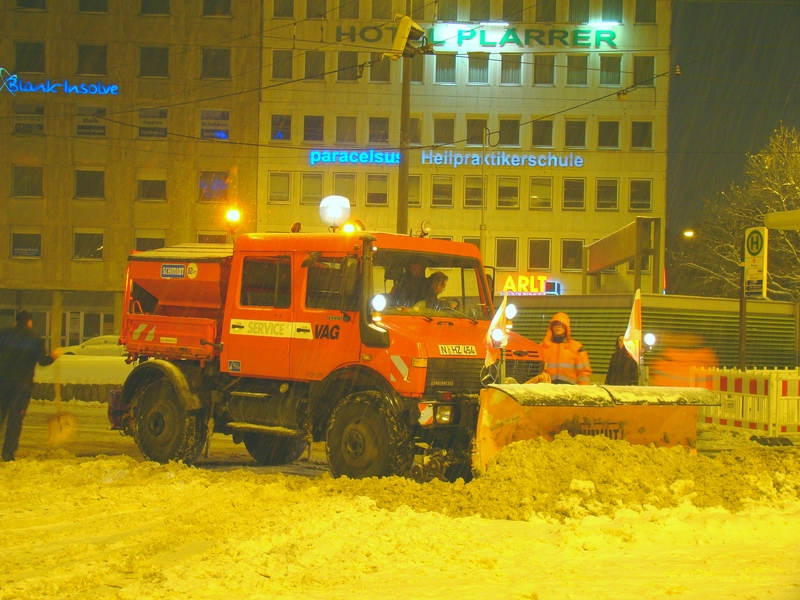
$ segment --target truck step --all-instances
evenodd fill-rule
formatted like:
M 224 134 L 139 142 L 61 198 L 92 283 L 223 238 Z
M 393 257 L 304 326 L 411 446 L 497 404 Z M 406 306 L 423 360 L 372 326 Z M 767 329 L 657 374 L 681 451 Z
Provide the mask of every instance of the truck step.
M 234 391 L 229 394 L 233 397 L 243 397 L 250 398 L 267 399 L 273 395 L 265 393 L 257 392 L 252 392 Z
M 238 431 L 242 431 L 260 433 L 265 433 L 288 437 L 301 437 L 306 434 L 301 430 L 281 427 L 260 425 L 243 422 L 228 422 L 225 427 Z

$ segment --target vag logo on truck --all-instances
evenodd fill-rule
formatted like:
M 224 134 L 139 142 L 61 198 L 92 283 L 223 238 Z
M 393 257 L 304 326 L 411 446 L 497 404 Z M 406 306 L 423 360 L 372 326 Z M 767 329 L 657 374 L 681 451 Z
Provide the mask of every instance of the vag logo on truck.
M 168 279 L 180 279 L 185 278 L 186 270 L 185 265 L 179 264 L 161 264 L 161 278 Z
M 335 340 L 339 338 L 340 330 L 339 325 L 334 325 L 330 326 L 326 324 L 321 325 L 315 325 L 314 332 L 315 330 L 315 338 L 320 339 L 328 339 Z

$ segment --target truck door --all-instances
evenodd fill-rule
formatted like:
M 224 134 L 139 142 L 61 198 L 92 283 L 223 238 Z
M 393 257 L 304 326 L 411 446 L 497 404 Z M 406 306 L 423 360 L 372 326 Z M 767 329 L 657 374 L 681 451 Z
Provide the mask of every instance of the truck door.
M 298 379 L 321 380 L 339 366 L 359 362 L 360 345 L 359 322 L 357 310 L 358 286 L 343 297 L 343 279 L 342 256 L 318 255 L 304 262 L 298 274 L 305 279 L 301 301 L 296 310 L 296 321 L 307 324 L 309 331 L 302 335 L 298 333 L 293 340 L 292 355 L 292 376 Z
M 228 328 L 223 334 L 222 370 L 235 375 L 263 377 L 290 378 L 290 345 L 294 334 L 292 287 L 292 261 L 289 255 L 260 255 L 244 257 L 238 289 L 233 289 L 229 292 L 237 295 L 232 302 L 229 297 L 227 305 L 231 307 Z

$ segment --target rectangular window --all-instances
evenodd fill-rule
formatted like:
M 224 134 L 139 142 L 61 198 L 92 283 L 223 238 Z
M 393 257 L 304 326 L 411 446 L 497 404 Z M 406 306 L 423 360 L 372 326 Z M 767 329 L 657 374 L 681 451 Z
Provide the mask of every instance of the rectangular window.
M 470 0 L 470 16 L 469 20 L 475 22 L 486 22 L 490 21 L 490 0 Z
M 569 0 L 569 7 L 568 22 L 573 23 L 588 23 L 590 14 L 590 0 Z
M 108 0 L 79 0 L 78 8 L 79 12 L 104 13 L 108 13 Z
M 13 168 L 13 197 L 43 197 L 43 166 L 21 166 L 15 165 Z
M 326 0 L 306 0 L 306 19 L 325 19 L 327 16 L 327 11 Z
M 382 58 L 382 53 L 371 53 L 371 61 L 373 61 L 370 67 L 370 82 L 390 82 L 391 76 L 391 61 L 387 58 Z
M 143 175 L 137 178 L 137 200 L 167 200 L 167 182 L 165 178 L 156 179 Z
M 367 178 L 366 183 L 367 189 L 366 206 L 388 206 L 388 175 L 384 174 L 367 174 Z
M 334 173 L 333 188 L 334 195 L 341 196 L 348 199 L 351 206 L 355 206 L 356 192 L 356 175 L 353 173 Z
M 42 10 L 46 10 L 46 4 L 45 0 L 16 0 L 16 8 L 29 9 Z
M 435 57 L 435 83 L 450 83 L 454 84 L 456 81 L 455 71 L 456 55 L 452 54 L 436 54 Z
M 346 51 L 341 51 L 337 53 L 337 81 L 357 81 L 359 76 L 358 71 L 358 52 Z
M 245 258 L 242 276 L 242 286 L 240 300 L 241 306 L 248 306 L 286 308 L 291 306 L 292 293 L 291 270 L 291 260 L 287 257 Z
M 412 20 L 418 21 L 425 20 L 425 7 L 428 1 L 424 0 L 411 0 L 411 15 Z
M 472 119 L 468 118 L 466 123 L 467 127 L 466 145 L 471 146 L 484 146 L 484 137 L 487 126 L 487 119 Z
M 462 242 L 474 245 L 479 251 L 481 250 L 480 241 L 480 237 L 465 236 L 462 238 Z
M 407 202 L 409 207 L 421 207 L 421 175 L 409 175 L 408 182 Z
M 201 78 L 216 79 L 231 79 L 231 56 L 229 48 L 202 48 L 202 63 Z
M 199 177 L 199 201 L 206 201 L 217 202 L 227 200 L 228 180 L 230 174 L 226 171 L 201 171 Z
M 106 137 L 106 107 L 77 106 L 76 136 L 81 137 Z
M 500 126 L 499 133 L 499 145 L 504 146 L 513 146 L 518 147 L 520 144 L 519 136 L 520 128 L 520 120 L 517 118 L 512 119 L 506 118 L 502 118 L 498 121 Z
M 292 133 L 292 119 L 291 115 L 276 115 L 271 116 L 271 140 L 278 141 L 290 141 Z
M 598 124 L 598 148 L 602 148 L 619 149 L 619 121 L 600 121 Z
M 606 23 L 610 22 L 621 23 L 623 19 L 623 0 L 602 0 L 602 15 L 601 20 Z
M 642 87 L 653 87 L 655 84 L 655 67 L 654 62 L 655 58 L 652 56 L 634 56 L 633 84 Z
M 497 177 L 497 209 L 519 209 L 519 177 Z
M 489 78 L 488 70 L 489 68 L 489 53 L 468 53 L 468 83 L 473 84 L 488 84 Z
M 269 204 L 288 204 L 290 201 L 290 173 L 278 172 L 269 172 Z
M 629 210 L 632 212 L 647 212 L 652 211 L 652 180 L 634 180 L 633 178 L 630 182 L 630 197 Z
M 643 23 L 652 24 L 656 23 L 656 0 L 636 0 L 635 21 L 637 23 Z
M 643 255 L 640 260 L 641 270 L 642 273 L 650 273 L 650 255 Z M 634 273 L 635 269 L 635 259 L 631 259 L 627 264 L 627 271 L 630 273 Z
M 356 144 L 356 117 L 352 116 L 337 116 L 336 125 L 336 143 L 352 144 Z
M 502 21 L 507 22 L 524 22 L 523 1 L 521 0 L 503 0 L 503 8 Z
M 45 108 L 43 104 L 14 104 L 14 124 L 13 133 L 17 135 L 44 135 L 44 112 Z
M 197 237 L 197 243 L 204 244 L 226 244 L 228 240 L 227 234 L 223 233 L 202 232 L 198 232 Z
M 293 76 L 293 54 L 292 50 L 273 50 L 272 55 L 272 79 L 290 80 Z
M 482 208 L 484 201 L 484 178 L 479 176 L 464 176 L 464 188 L 465 192 L 464 199 L 464 208 Z
M 585 209 L 585 180 L 581 178 L 565 178 L 563 181 L 563 199 L 562 208 L 565 210 L 581 210 Z
M 140 9 L 140 14 L 145 15 L 170 15 L 170 7 L 169 0 L 141 0 Z
M 409 123 L 410 127 L 409 132 L 409 145 L 421 145 L 421 118 L 417 117 L 411 117 Z
M 107 45 L 90 45 L 78 44 L 78 62 L 76 74 L 83 75 L 108 75 L 107 62 Z
M 139 76 L 144 77 L 169 77 L 169 47 L 140 47 L 140 57 Z
M 424 81 L 424 75 L 425 55 L 414 55 L 410 60 L 411 69 L 410 74 L 410 79 L 411 83 L 415 83 L 422 84 Z
M 369 143 L 375 143 L 386 144 L 389 140 L 389 117 L 369 117 Z
M 105 172 L 96 170 L 75 170 L 75 198 L 80 199 L 105 199 Z
M 41 233 L 22 233 L 12 232 L 11 239 L 11 257 L 41 257 Z
M 574 148 L 586 148 L 586 120 L 567 120 L 565 124 L 565 147 Z
M 230 139 L 230 111 L 226 110 L 220 110 L 204 109 L 200 111 L 200 139 L 225 140 Z
M 631 144 L 632 148 L 641 149 L 653 149 L 652 134 L 653 122 L 640 122 L 634 121 L 632 124 L 632 131 Z
M 324 80 L 325 74 L 325 51 L 308 51 L 305 56 L 305 79 L 310 80 Z
M 434 144 L 454 144 L 454 118 L 434 118 Z
M 431 207 L 444 207 L 449 208 L 453 207 L 453 176 L 438 175 L 434 175 L 431 179 L 432 184 Z
M 561 271 L 582 271 L 583 249 L 584 244 L 583 240 L 575 240 L 563 239 L 561 245 Z
M 506 85 L 521 85 L 521 61 L 522 55 L 518 54 L 501 54 L 501 78 L 500 83 Z
M 556 21 L 556 0 L 538 0 L 535 5 L 536 6 L 535 17 L 535 22 L 546 22 L 551 23 Z
M 605 55 L 601 55 L 600 60 L 600 86 L 619 86 L 621 81 L 621 56 Z
M 533 85 L 553 85 L 555 77 L 555 55 L 534 54 L 534 68 Z
M 567 85 L 574 86 L 585 86 L 588 82 L 588 56 L 584 55 L 573 55 L 571 54 L 567 56 Z
M 543 270 L 550 270 L 550 260 L 551 240 L 547 239 L 528 239 L 528 271 Z
M 305 305 L 307 309 L 321 309 L 333 311 L 345 310 L 352 311 L 358 310 L 357 301 L 358 293 L 350 292 L 344 299 L 341 294 L 343 275 L 343 259 L 323 256 L 316 259 L 306 268 L 307 278 Z
M 19 73 L 45 73 L 45 42 L 27 42 L 15 41 L 15 71 Z
M 294 14 L 294 0 L 273 0 L 273 16 L 276 18 L 293 18 Z
M 498 270 L 517 270 L 518 260 L 517 261 L 518 254 L 517 249 L 519 241 L 515 238 L 497 238 L 495 242 L 495 265 Z
M 231 7 L 231 0 L 203 0 L 203 16 L 232 16 Z
M 553 121 L 548 119 L 536 119 L 532 125 L 532 145 L 535 147 L 553 147 Z
M 392 0 L 372 0 L 372 6 L 371 17 L 375 20 L 385 20 L 387 21 L 392 19 Z
M 552 194 L 553 182 L 551 177 L 530 177 L 529 209 L 534 210 L 552 210 Z
M 324 140 L 324 116 L 304 116 L 304 141 L 318 141 L 320 142 Z
M 134 248 L 138 251 L 145 251 L 159 249 L 165 247 L 165 231 L 161 230 L 145 230 L 137 229 L 135 232 L 135 241 Z
M 86 259 L 103 260 L 103 249 L 104 243 L 102 231 L 82 231 L 74 230 L 73 253 L 73 259 Z
M 438 0 L 438 21 L 445 21 L 454 22 L 458 20 L 457 10 L 458 4 L 458 0 Z
M 618 180 L 614 179 L 597 179 L 596 184 L 596 210 L 600 211 L 607 210 L 618 211 Z
M 318 206 L 323 197 L 323 173 L 301 173 L 301 204 Z
M 359 19 L 359 14 L 360 4 L 359 0 L 338 0 L 339 11 L 338 12 L 340 19 Z
M 153 109 L 139 109 L 138 114 L 138 137 L 148 139 L 166 139 L 168 132 L 168 109 L 164 108 L 155 108 Z

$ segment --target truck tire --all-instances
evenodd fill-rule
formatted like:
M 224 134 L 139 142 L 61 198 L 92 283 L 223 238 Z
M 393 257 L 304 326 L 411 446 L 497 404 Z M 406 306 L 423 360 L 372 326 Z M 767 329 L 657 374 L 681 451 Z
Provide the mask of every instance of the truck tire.
M 184 409 L 170 380 L 165 377 L 149 383 L 142 392 L 141 398 L 136 409 L 137 437 L 138 446 L 144 457 L 155 462 L 164 463 L 171 461 L 182 461 L 187 464 L 193 463 L 201 453 L 206 441 L 207 424 L 202 411 L 188 411 Z
M 301 437 L 291 437 L 248 432 L 244 434 L 243 439 L 244 445 L 251 456 L 260 466 L 276 466 L 288 464 L 293 462 L 302 456 L 307 447 L 307 442 Z
M 346 476 L 352 478 L 381 477 L 406 474 L 413 461 L 414 447 L 407 425 L 377 391 L 355 392 L 342 399 L 332 412 L 326 436 L 326 452 L 331 472 L 334 477 Z

